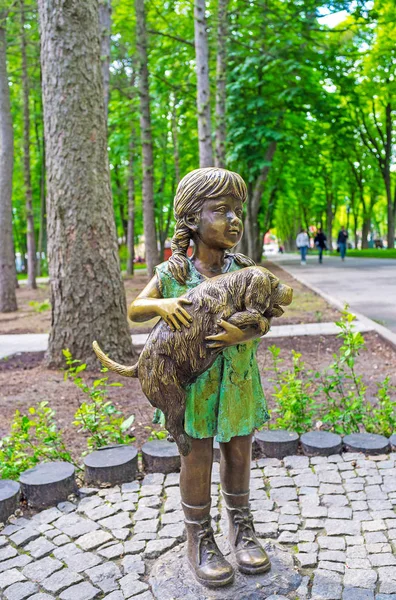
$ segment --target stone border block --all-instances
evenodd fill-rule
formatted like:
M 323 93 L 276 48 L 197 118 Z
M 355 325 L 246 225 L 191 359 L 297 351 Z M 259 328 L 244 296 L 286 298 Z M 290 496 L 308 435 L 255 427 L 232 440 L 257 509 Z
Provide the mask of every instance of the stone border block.
M 75 480 L 75 470 L 73 465 L 67 462 L 55 461 L 54 462 L 42 463 L 35 467 L 24 472 L 20 476 L 20 481 L 22 489 L 22 493 L 30 506 L 39 508 L 44 507 L 53 506 L 67 499 L 70 494 L 74 494 L 78 492 L 77 486 Z
M 283 430 L 263 430 L 256 432 L 255 438 L 260 454 L 266 456 L 264 457 L 281 459 L 287 456 L 297 454 L 297 452 L 299 441 L 299 436 L 296 432 Z
M 176 472 L 180 470 L 181 463 L 180 456 L 176 443 L 164 439 L 162 440 L 155 440 L 147 442 L 142 446 L 143 468 L 146 473 L 162 473 L 166 474 Z
M 343 440 L 345 451 L 360 452 L 373 455 L 378 454 L 383 454 L 389 452 L 390 448 L 389 440 L 385 437 L 377 434 L 361 433 L 353 433 L 355 434 L 346 435 Z
M 86 485 L 98 485 L 106 483 L 113 485 L 123 484 L 134 480 L 136 476 L 138 451 L 133 445 L 121 445 L 107 446 L 103 447 L 91 453 L 84 458 L 85 472 L 85 481 Z
M 303 452 L 306 456 L 328 456 L 340 453 L 342 449 L 342 437 L 336 434 L 326 431 L 310 431 L 302 435 L 300 439 Z
M 21 487 L 19 483 L 15 481 L 9 480 L 0 480 L 0 522 L 5 523 L 10 515 L 14 514 L 19 505 L 20 495 L 20 491 Z

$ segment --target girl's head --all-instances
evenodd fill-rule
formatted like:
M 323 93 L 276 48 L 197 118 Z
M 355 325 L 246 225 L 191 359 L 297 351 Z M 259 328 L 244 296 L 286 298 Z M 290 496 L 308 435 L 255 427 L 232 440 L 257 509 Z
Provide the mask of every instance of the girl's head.
M 189 265 L 187 258 L 187 252 L 193 233 L 192 225 L 198 223 L 201 211 L 206 201 L 230 195 L 244 203 L 247 199 L 247 190 L 245 182 L 237 173 L 219 168 L 210 167 L 195 170 L 187 174 L 179 183 L 174 201 L 174 212 L 176 220 L 176 224 L 171 246 L 172 254 L 168 262 L 171 273 L 180 283 L 184 283 L 188 275 Z M 251 260 L 248 264 L 254 264 Z

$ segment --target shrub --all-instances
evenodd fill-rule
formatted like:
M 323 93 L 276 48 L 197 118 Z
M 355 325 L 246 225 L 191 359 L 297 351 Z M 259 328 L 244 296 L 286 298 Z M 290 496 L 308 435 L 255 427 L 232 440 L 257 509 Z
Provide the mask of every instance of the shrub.
M 35 466 L 40 462 L 54 460 L 73 462 L 70 454 L 67 450 L 62 439 L 62 434 L 58 429 L 55 420 L 55 411 L 48 406 L 48 402 L 42 401 L 35 407 L 28 408 L 28 415 L 22 414 L 18 409 L 15 413 L 11 426 L 11 433 L 0 441 L 0 473 L 2 479 L 18 479 L 20 474 L 24 471 Z
M 123 413 L 116 408 L 113 403 L 107 400 L 110 387 L 123 387 L 119 382 L 108 383 L 108 377 L 104 377 L 94 380 L 92 385 L 88 385 L 79 374 L 86 370 L 86 365 L 73 358 L 69 350 L 63 350 L 68 369 L 65 373 L 65 378 L 69 378 L 89 398 L 81 403 L 74 416 L 73 425 L 79 427 L 79 431 L 88 435 L 87 440 L 87 449 L 91 451 L 110 444 L 127 444 L 132 442 L 136 439 L 128 432 L 134 423 L 134 414 L 125 419 Z M 104 368 L 101 373 L 105 373 L 109 370 Z

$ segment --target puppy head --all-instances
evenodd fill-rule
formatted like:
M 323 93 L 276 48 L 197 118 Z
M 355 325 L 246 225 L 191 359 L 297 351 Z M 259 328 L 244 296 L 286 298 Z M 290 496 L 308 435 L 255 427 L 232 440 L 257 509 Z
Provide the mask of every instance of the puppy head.
M 255 303 L 257 309 L 267 318 L 280 317 L 284 312 L 281 306 L 289 305 L 292 301 L 293 296 L 293 292 L 292 288 L 284 284 L 268 270 L 262 267 L 252 267 L 257 274 L 261 273 L 261 277 L 253 287 L 250 303 Z

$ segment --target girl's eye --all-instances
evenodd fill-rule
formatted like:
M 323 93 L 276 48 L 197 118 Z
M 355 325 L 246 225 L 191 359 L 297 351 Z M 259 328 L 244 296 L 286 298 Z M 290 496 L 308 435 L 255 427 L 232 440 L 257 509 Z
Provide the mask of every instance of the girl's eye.
M 216 212 L 218 212 L 224 214 L 226 211 L 226 207 L 224 206 L 220 207 L 219 206 L 216 210 Z

